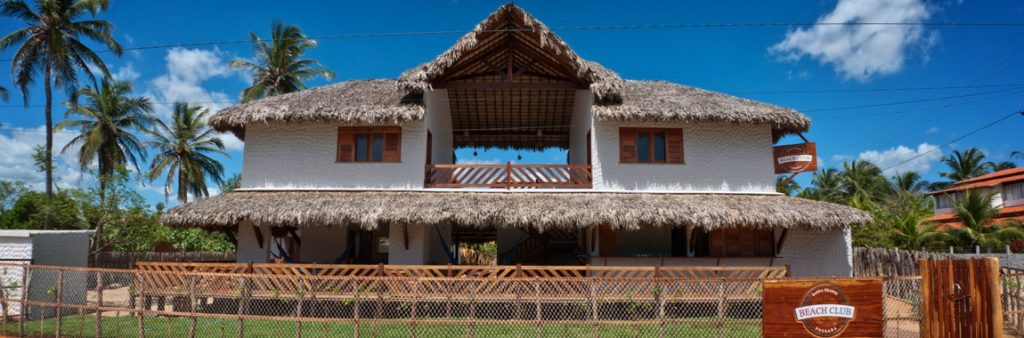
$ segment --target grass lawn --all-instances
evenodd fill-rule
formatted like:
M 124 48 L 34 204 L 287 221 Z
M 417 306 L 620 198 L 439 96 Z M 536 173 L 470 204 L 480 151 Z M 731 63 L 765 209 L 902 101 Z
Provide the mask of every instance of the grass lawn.
M 154 317 L 144 319 L 146 337 L 188 338 L 189 318 Z M 296 332 L 295 322 L 266 320 L 245 320 L 245 337 L 294 337 Z M 472 328 L 476 337 L 536 337 L 537 326 L 521 324 L 477 324 Z M 350 337 L 354 335 L 354 323 L 303 323 L 302 328 L 302 337 Z M 196 337 L 237 337 L 237 320 L 200 318 L 198 322 Z M 412 335 L 412 325 L 397 323 L 363 323 L 359 325 L 362 337 L 408 337 Z M 102 333 L 104 337 L 138 337 L 136 317 L 102 317 Z M 417 337 L 467 337 L 471 329 L 468 324 L 417 324 L 415 328 Z M 74 315 L 63 318 L 62 333 L 64 337 L 93 337 L 95 332 L 95 315 Z M 633 326 L 615 325 L 600 327 L 600 337 L 659 337 L 658 325 L 639 325 Z M 594 336 L 595 328 L 591 325 L 569 324 L 543 324 L 543 337 L 585 337 Z M 714 326 L 701 326 L 669 325 L 664 328 L 666 337 L 698 337 L 717 336 L 718 328 Z M 55 336 L 56 319 L 50 319 L 25 322 L 25 333 L 29 336 Z M 759 325 L 731 325 L 723 328 L 726 337 L 760 337 Z M 18 326 L 16 321 L 8 324 L 5 328 L 6 334 L 17 335 Z

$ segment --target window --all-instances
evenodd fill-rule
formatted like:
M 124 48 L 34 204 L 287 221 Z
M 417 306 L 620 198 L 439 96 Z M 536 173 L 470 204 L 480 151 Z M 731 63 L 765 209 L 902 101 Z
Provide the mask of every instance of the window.
M 338 137 L 337 162 L 400 162 L 401 131 L 400 127 L 340 127 Z
M 771 257 L 775 255 L 774 231 L 770 229 L 731 228 L 729 229 L 717 230 L 706 232 L 698 230 L 693 240 L 694 254 L 698 257 Z
M 935 195 L 936 209 L 946 209 L 953 208 L 955 200 L 959 197 L 954 193 L 951 193 L 947 195 Z
M 1024 199 L 1024 182 L 1016 182 L 1003 185 L 1003 192 L 1005 201 L 1018 200 Z
M 620 128 L 620 163 L 659 163 L 680 164 L 684 163 L 683 140 L 682 129 L 676 128 Z

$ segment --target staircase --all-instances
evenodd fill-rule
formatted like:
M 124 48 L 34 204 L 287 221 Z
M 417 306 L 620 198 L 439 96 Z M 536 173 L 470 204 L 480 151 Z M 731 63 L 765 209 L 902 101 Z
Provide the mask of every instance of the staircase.
M 537 264 L 548 264 L 571 265 L 578 264 L 576 257 L 580 251 L 578 247 L 578 230 L 553 229 L 543 232 L 538 232 L 531 229 L 528 233 L 528 237 L 524 239 L 514 247 L 499 254 L 498 259 L 499 264 L 508 265 L 528 263 Z

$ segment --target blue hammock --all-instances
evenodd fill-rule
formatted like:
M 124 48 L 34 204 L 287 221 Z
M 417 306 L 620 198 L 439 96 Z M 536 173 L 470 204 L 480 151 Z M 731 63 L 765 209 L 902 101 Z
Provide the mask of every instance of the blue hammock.
M 454 256 L 452 252 L 439 229 L 435 225 L 434 227 L 440 240 L 445 253 L 449 259 L 451 265 L 458 265 L 458 259 Z
M 272 252 L 271 254 L 273 259 L 281 258 L 285 260 L 285 262 L 290 263 L 294 263 L 294 262 L 284 249 L 278 240 L 274 239 L 273 241 L 280 255 L 276 255 Z
M 352 255 L 353 252 L 355 248 L 355 241 L 350 241 L 343 252 L 334 262 L 334 264 L 344 264 L 344 263 L 348 256 Z

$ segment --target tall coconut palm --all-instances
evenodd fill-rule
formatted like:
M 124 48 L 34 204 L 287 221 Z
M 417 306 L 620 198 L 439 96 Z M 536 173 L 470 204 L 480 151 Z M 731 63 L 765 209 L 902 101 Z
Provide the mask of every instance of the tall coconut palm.
M 842 184 L 841 176 L 839 171 L 833 168 L 821 169 L 813 173 L 811 179 L 810 186 L 800 192 L 799 196 L 807 198 L 829 202 L 838 203 L 843 200 L 843 196 L 841 188 Z
M 1003 170 L 1016 168 L 1016 164 L 1012 162 L 1006 161 L 999 162 L 986 162 L 985 164 L 989 170 L 994 172 Z
M 1008 226 L 995 221 L 995 218 L 1000 211 L 992 205 L 993 194 L 980 192 L 972 190 L 966 190 L 955 205 L 955 215 L 960 219 L 961 227 L 949 231 L 950 235 L 954 238 L 961 247 L 970 249 L 975 246 L 1000 247 L 1011 241 L 1024 238 L 1024 231 L 1015 226 Z
M 950 171 L 946 172 L 940 172 L 940 176 L 947 178 L 953 181 L 960 181 L 983 175 L 988 173 L 990 168 L 985 163 L 985 154 L 977 148 L 972 147 L 962 151 L 956 150 L 949 156 L 944 156 L 941 161 L 948 166 Z
M 146 177 L 153 181 L 162 174 L 166 174 L 164 190 L 165 196 L 169 194 L 172 185 L 177 181 L 177 199 L 183 203 L 187 202 L 189 194 L 199 198 L 210 196 L 206 180 L 207 176 L 216 184 L 223 184 L 224 167 L 209 154 L 221 154 L 227 156 L 222 141 L 216 137 L 213 130 L 206 127 L 204 121 L 209 111 L 199 106 L 193 106 L 186 103 L 175 103 L 171 122 L 156 121 L 152 129 L 144 131 L 154 139 L 146 143 L 157 150 Z
M 242 59 L 233 60 L 228 64 L 234 68 L 250 72 L 253 77 L 253 84 L 242 92 L 242 101 L 245 102 L 265 97 L 298 91 L 306 88 L 304 81 L 321 75 L 327 80 L 333 78 L 334 73 L 322 67 L 318 61 L 302 58 L 307 49 L 316 46 L 316 42 L 303 35 L 297 26 L 275 22 L 272 26 L 272 36 L 269 44 L 254 33 L 250 33 L 254 51 L 255 62 Z
M 843 170 L 841 175 L 843 191 L 849 200 L 849 204 L 857 208 L 866 209 L 874 206 L 877 202 L 883 198 L 888 189 L 888 185 L 881 169 L 872 163 L 864 160 L 856 160 L 843 163 Z
M 53 197 L 52 149 L 53 151 L 52 85 L 62 86 L 67 94 L 77 91 L 77 72 L 82 71 L 92 78 L 89 65 L 99 68 L 106 77 L 110 73 L 101 58 L 84 43 L 88 39 L 104 46 L 116 55 L 121 56 L 122 49 L 112 36 L 112 23 L 94 18 L 98 13 L 107 10 L 109 0 L 36 0 L 32 7 L 23 0 L 3 0 L 0 4 L 0 15 L 23 21 L 26 27 L 14 31 L 0 39 L 0 51 L 18 45 L 11 61 L 12 79 L 22 92 L 26 106 L 28 102 L 28 88 L 35 82 L 37 75 L 42 74 L 44 84 L 46 133 L 45 160 L 48 164 L 45 171 L 46 203 L 49 207 Z M 44 217 L 44 228 L 49 228 L 49 210 Z
M 799 184 L 789 177 L 782 175 L 776 176 L 776 191 L 780 193 L 784 194 L 788 196 L 792 196 L 797 193 L 801 190 Z
M 132 83 L 124 81 L 116 81 L 106 78 L 98 85 L 93 85 L 79 90 L 76 96 L 87 99 L 83 105 L 74 100 L 66 114 L 69 119 L 58 124 L 57 129 L 68 128 L 76 129 L 80 132 L 62 149 L 63 153 L 77 148 L 79 164 L 83 169 L 95 161 L 98 167 L 99 181 L 99 196 L 102 204 L 107 188 L 107 183 L 117 166 L 129 164 L 135 167 L 140 173 L 138 162 L 145 159 L 146 150 L 143 142 L 136 137 L 135 132 L 145 129 L 154 120 L 150 115 L 153 108 L 149 99 L 142 96 L 131 97 Z
M 1011 157 L 1015 158 L 1019 158 L 1024 159 L 1024 152 L 1020 151 L 1014 151 L 1011 153 Z
M 911 172 L 898 173 L 891 178 L 890 183 L 894 190 L 913 193 L 920 193 L 926 191 L 931 184 L 927 181 L 923 180 L 920 174 L 911 171 Z

